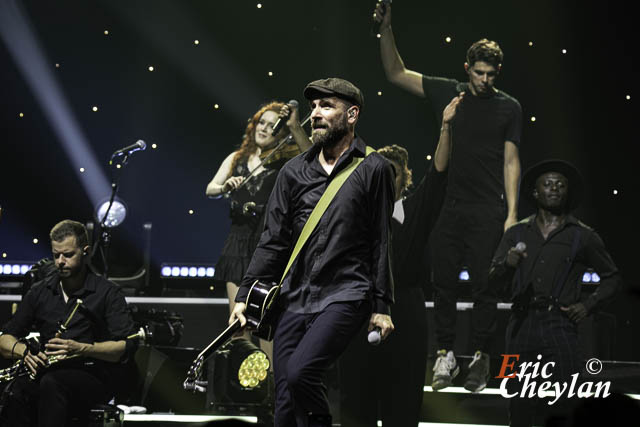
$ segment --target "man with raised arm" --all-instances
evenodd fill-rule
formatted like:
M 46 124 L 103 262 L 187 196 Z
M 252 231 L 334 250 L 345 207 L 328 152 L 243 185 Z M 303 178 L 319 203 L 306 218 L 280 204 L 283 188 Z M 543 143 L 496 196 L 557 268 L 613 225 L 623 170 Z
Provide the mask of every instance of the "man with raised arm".
M 469 78 L 467 82 L 421 74 L 406 68 L 397 50 L 391 27 L 391 5 L 378 3 L 374 17 L 380 24 L 380 47 L 383 66 L 388 80 L 413 94 L 427 99 L 439 123 L 445 107 L 453 97 L 462 92 L 466 93 L 457 114 L 451 125 L 452 147 L 446 194 L 442 211 L 431 237 L 435 314 L 435 333 L 439 348 L 434 369 L 432 386 L 435 391 L 449 386 L 460 370 L 453 352 L 456 326 L 456 290 L 459 273 L 465 265 L 469 268 L 474 305 L 471 350 L 475 351 L 464 386 L 468 391 L 478 392 L 485 388 L 489 372 L 489 341 L 495 329 L 496 297 L 488 285 L 488 273 L 492 256 L 504 231 L 517 221 L 517 196 L 520 173 L 519 149 L 522 123 L 521 108 L 517 100 L 494 86 L 502 65 L 503 53 L 496 42 L 483 39 L 476 42 L 468 49 L 464 69 Z

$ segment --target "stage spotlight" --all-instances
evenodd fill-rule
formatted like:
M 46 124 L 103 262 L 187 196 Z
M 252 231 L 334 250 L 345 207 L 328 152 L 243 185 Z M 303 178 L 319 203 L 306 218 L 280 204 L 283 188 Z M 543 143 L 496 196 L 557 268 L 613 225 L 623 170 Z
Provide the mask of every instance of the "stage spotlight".
M 127 211 L 126 204 L 117 198 L 113 202 L 113 203 L 106 218 L 104 222 L 106 228 L 113 228 L 119 226 L 123 222 L 126 217 Z M 109 201 L 108 199 L 100 203 L 99 203 L 96 209 L 95 215 L 98 222 L 101 222 L 106 212 L 109 205 Z
M 207 398 L 207 406 L 209 410 L 238 415 L 247 414 L 266 416 L 271 412 L 271 395 L 274 381 L 269 373 L 270 362 L 265 353 L 248 340 L 241 338 L 231 340 L 219 349 L 209 364 Z

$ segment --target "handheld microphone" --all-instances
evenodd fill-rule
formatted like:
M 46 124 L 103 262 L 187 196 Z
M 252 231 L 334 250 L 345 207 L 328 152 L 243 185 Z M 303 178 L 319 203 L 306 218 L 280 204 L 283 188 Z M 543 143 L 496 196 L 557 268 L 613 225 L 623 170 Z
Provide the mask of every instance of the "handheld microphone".
M 371 35 L 376 38 L 379 33 L 381 23 L 377 22 L 374 18 L 373 23 L 371 29 Z M 377 3 L 381 3 L 382 12 L 382 16 L 381 17 L 383 18 L 387 11 L 387 7 L 386 6 L 391 4 L 393 0 L 377 0 Z M 374 14 L 375 16 L 375 11 Z
M 526 251 L 526 243 L 522 242 L 518 242 L 515 246 L 515 250 L 522 253 Z
M 288 115 L 285 119 L 285 117 L 279 117 L 273 127 L 271 135 L 274 136 L 277 134 L 285 123 L 288 118 Z M 299 104 L 297 100 L 293 99 L 287 103 L 287 104 L 294 108 L 297 108 Z
M 112 158 L 115 157 L 122 155 L 129 155 L 134 152 L 140 150 L 145 150 L 146 148 L 146 143 L 142 140 L 138 140 L 133 144 L 123 148 L 116 151 L 112 154 Z
M 381 334 L 381 329 L 378 327 L 376 327 L 368 333 L 368 337 L 367 338 L 369 343 L 373 345 L 379 345 L 382 339 Z

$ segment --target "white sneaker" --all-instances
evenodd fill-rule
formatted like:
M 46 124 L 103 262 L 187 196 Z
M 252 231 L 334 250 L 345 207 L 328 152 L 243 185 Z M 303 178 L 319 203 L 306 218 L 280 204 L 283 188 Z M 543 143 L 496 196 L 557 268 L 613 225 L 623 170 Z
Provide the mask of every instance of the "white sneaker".
M 460 370 L 459 366 L 457 364 L 453 351 L 447 351 L 445 348 L 437 352 L 438 357 L 435 363 L 433 369 L 434 373 L 431 387 L 435 392 L 451 385 L 453 380 L 458 374 Z

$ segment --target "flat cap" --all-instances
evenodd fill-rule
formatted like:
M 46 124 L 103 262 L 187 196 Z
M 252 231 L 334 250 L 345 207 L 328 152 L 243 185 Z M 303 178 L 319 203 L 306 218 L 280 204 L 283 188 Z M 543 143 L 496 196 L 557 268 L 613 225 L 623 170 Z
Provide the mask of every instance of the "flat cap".
M 362 109 L 364 105 L 364 99 L 360 89 L 350 82 L 343 79 L 333 77 L 324 79 L 317 80 L 310 83 L 304 89 L 303 94 L 306 99 L 311 100 L 318 98 L 318 94 L 322 97 L 327 96 L 335 96 L 348 101 L 356 105 Z

